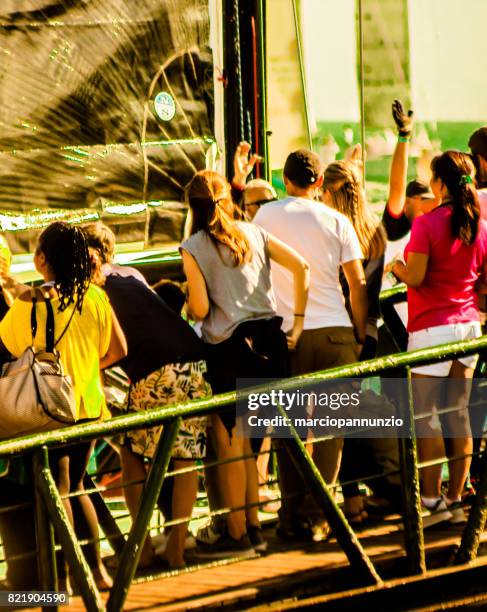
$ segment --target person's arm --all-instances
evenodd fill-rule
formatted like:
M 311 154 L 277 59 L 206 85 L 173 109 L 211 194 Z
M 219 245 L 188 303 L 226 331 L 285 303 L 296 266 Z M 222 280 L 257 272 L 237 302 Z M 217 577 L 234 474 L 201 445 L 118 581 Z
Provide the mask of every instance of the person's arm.
M 352 312 L 352 316 L 355 333 L 357 339 L 360 344 L 364 344 L 366 333 L 366 326 L 368 315 L 368 302 L 365 276 L 363 268 L 362 261 L 355 259 L 342 264 L 342 268 L 350 291 L 350 304 Z
M 0 286 L 6 303 L 8 307 L 11 307 L 15 299 L 28 290 L 30 291 L 30 287 L 17 281 L 9 274 L 9 270 L 6 259 L 0 255 Z
M 233 188 L 243 191 L 245 187 L 248 177 L 251 173 L 256 163 L 263 160 L 260 156 L 253 154 L 249 157 L 251 146 L 248 142 L 242 140 L 238 145 L 235 151 L 234 158 L 234 176 L 231 183 Z
M 414 252 L 409 252 L 407 260 L 407 264 L 399 260 L 394 260 L 385 267 L 385 272 L 392 272 L 400 281 L 405 283 L 409 287 L 415 288 L 420 286 L 425 278 L 429 256 L 427 254 Z
M 392 105 L 392 114 L 398 130 L 399 138 L 392 157 L 389 184 L 389 192 L 387 206 L 389 213 L 393 216 L 398 217 L 403 214 L 405 201 L 405 194 L 407 183 L 407 172 L 408 166 L 409 144 L 413 123 L 412 116 L 414 111 L 410 110 L 406 114 L 400 101 L 395 99 Z
M 270 258 L 277 263 L 288 269 L 293 274 L 294 286 L 294 321 L 293 326 L 287 337 L 288 346 L 290 350 L 294 350 L 304 327 L 304 316 L 307 303 L 310 278 L 309 263 L 293 249 L 273 236 L 268 233 L 268 246 Z
M 205 319 L 209 312 L 210 308 L 210 303 L 205 280 L 203 275 L 194 257 L 188 251 L 181 249 L 183 264 L 183 268 L 187 281 L 187 290 L 188 294 L 187 301 L 187 311 L 189 315 L 193 320 L 198 321 Z
M 107 352 L 104 356 L 100 358 L 100 369 L 102 370 L 117 363 L 127 355 L 128 350 L 125 335 L 115 314 L 112 309 L 112 319 L 110 340 Z
M 407 183 L 407 175 L 409 148 L 409 142 L 402 141 L 398 141 L 393 154 L 391 164 L 389 184 L 389 191 L 387 203 L 387 207 L 390 214 L 395 217 L 399 217 L 403 214 L 405 202 L 405 194 Z

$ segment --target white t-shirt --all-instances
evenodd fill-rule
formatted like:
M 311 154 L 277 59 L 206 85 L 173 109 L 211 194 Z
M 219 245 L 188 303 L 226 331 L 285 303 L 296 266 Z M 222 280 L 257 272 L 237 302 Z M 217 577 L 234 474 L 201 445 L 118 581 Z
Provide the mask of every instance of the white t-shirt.
M 339 269 L 340 265 L 363 257 L 356 233 L 348 218 L 322 203 L 303 198 L 288 198 L 261 206 L 253 221 L 294 249 L 306 259 L 310 266 L 310 288 L 303 329 L 315 329 L 338 326 L 351 327 L 351 322 L 345 307 L 344 300 L 339 281 Z M 294 321 L 294 295 L 292 274 L 286 269 L 272 261 L 271 264 L 273 285 L 277 303 L 277 313 L 284 318 L 283 328 L 286 332 L 291 329 Z

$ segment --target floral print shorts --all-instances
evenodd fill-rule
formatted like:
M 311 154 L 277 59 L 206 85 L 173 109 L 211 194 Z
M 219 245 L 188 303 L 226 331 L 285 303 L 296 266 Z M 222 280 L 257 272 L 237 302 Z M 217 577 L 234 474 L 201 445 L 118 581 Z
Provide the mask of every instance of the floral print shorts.
M 168 364 L 139 381 L 132 386 L 130 392 L 130 410 L 139 411 L 149 410 L 153 408 L 205 398 L 211 395 L 211 387 L 204 377 L 206 370 L 206 361 Z M 196 417 L 181 421 L 181 426 L 171 456 L 176 459 L 197 459 L 205 457 L 206 445 L 206 435 L 207 417 Z M 126 433 L 124 441 L 125 445 L 129 446 L 134 453 L 149 458 L 153 456 L 162 431 L 162 425 Z

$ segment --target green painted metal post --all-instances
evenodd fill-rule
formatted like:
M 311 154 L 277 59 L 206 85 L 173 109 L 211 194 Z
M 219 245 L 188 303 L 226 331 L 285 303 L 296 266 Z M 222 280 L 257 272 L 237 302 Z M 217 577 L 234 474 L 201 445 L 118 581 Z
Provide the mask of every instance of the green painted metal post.
M 268 131 L 267 112 L 267 64 L 265 30 L 266 26 L 265 13 L 265 0 L 257 0 L 257 17 L 256 21 L 257 29 L 257 53 L 260 63 L 258 75 L 259 79 L 259 106 L 261 136 L 261 143 L 262 147 L 260 153 L 264 160 L 264 179 L 269 181 L 272 180 L 270 166 L 268 139 L 269 135 Z
M 57 577 L 56 564 L 54 531 L 40 490 L 39 481 L 39 476 L 42 470 L 48 467 L 48 455 L 46 447 L 36 452 L 33 458 L 33 469 L 35 488 L 35 524 L 37 547 L 37 558 L 40 587 L 45 591 L 57 591 Z M 58 606 L 42 607 L 46 612 L 54 610 L 58 610 Z
M 182 417 L 178 417 L 165 425 L 154 456 L 140 503 L 139 510 L 120 558 L 117 572 L 107 605 L 107 611 L 112 612 L 118 612 L 122 610 L 134 575 L 136 570 L 152 513 L 161 489 L 169 464 L 172 449 L 178 433 Z
M 421 509 L 421 504 L 417 455 L 417 449 L 414 425 L 414 409 L 410 368 L 407 367 L 407 391 L 405 398 L 402 393 L 398 394 L 400 401 L 400 415 L 408 427 L 408 437 L 399 439 L 399 448 L 401 480 L 403 499 L 404 534 L 405 548 L 411 574 L 421 574 L 426 571 L 426 567 Z
M 487 520 L 487 453 L 485 450 L 482 459 L 482 468 L 480 481 L 474 502 L 470 511 L 469 518 L 458 550 L 455 557 L 455 563 L 460 564 L 467 563 L 474 560 L 477 556 L 481 536 L 484 530 Z
M 300 0 L 292 0 L 292 4 L 297 48 L 300 74 L 305 113 L 305 123 L 308 149 L 313 150 L 313 143 L 310 120 L 310 110 L 308 90 L 307 86 L 302 42 Z
M 310 488 L 312 494 L 322 509 L 327 520 L 336 538 L 346 555 L 353 569 L 363 576 L 364 580 L 368 583 L 375 585 L 381 584 L 382 582 L 373 565 L 342 512 L 334 500 L 326 484 L 295 429 L 290 422 L 288 427 L 293 437 L 282 440 L 292 459 L 303 478 Z M 288 416 L 282 407 L 278 406 L 279 413 L 284 419 Z
M 89 495 L 95 508 L 99 523 L 111 546 L 114 552 L 118 556 L 121 554 L 126 541 L 124 536 L 100 492 L 94 492 Z M 87 473 L 84 478 L 84 485 L 85 489 L 92 489 L 96 488 L 92 479 Z
M 77 540 L 74 530 L 70 522 L 51 472 L 48 465 L 39 472 L 39 487 L 45 504 L 57 535 L 61 543 L 62 550 L 66 557 L 76 585 L 83 600 L 87 612 L 97 612 L 105 609 L 94 580 L 90 568 L 85 559 L 80 545 Z

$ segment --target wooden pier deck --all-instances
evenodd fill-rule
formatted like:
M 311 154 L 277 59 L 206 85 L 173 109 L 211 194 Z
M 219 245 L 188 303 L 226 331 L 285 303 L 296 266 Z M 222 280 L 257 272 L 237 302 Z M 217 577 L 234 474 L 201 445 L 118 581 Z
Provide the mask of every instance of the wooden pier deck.
M 191 565 L 185 573 L 176 576 L 163 573 L 154 580 L 146 581 L 143 576 L 138 576 L 131 587 L 124 611 L 163 611 L 228 609 L 242 610 L 272 602 L 341 591 L 361 587 L 350 570 L 345 556 L 334 539 L 317 544 L 287 544 L 275 537 L 273 528 L 266 528 L 266 537 L 269 542 L 268 552 L 263 556 L 224 565 L 199 568 Z M 366 528 L 359 534 L 360 540 L 383 578 L 388 580 L 406 575 L 406 562 L 403 547 L 403 533 L 398 527 L 399 517 Z M 424 531 L 429 570 L 446 564 L 461 536 L 462 528 L 449 526 L 437 527 Z M 83 601 L 75 596 L 63 610 L 84 611 Z M 487 535 L 485 533 L 480 553 L 487 553 Z

